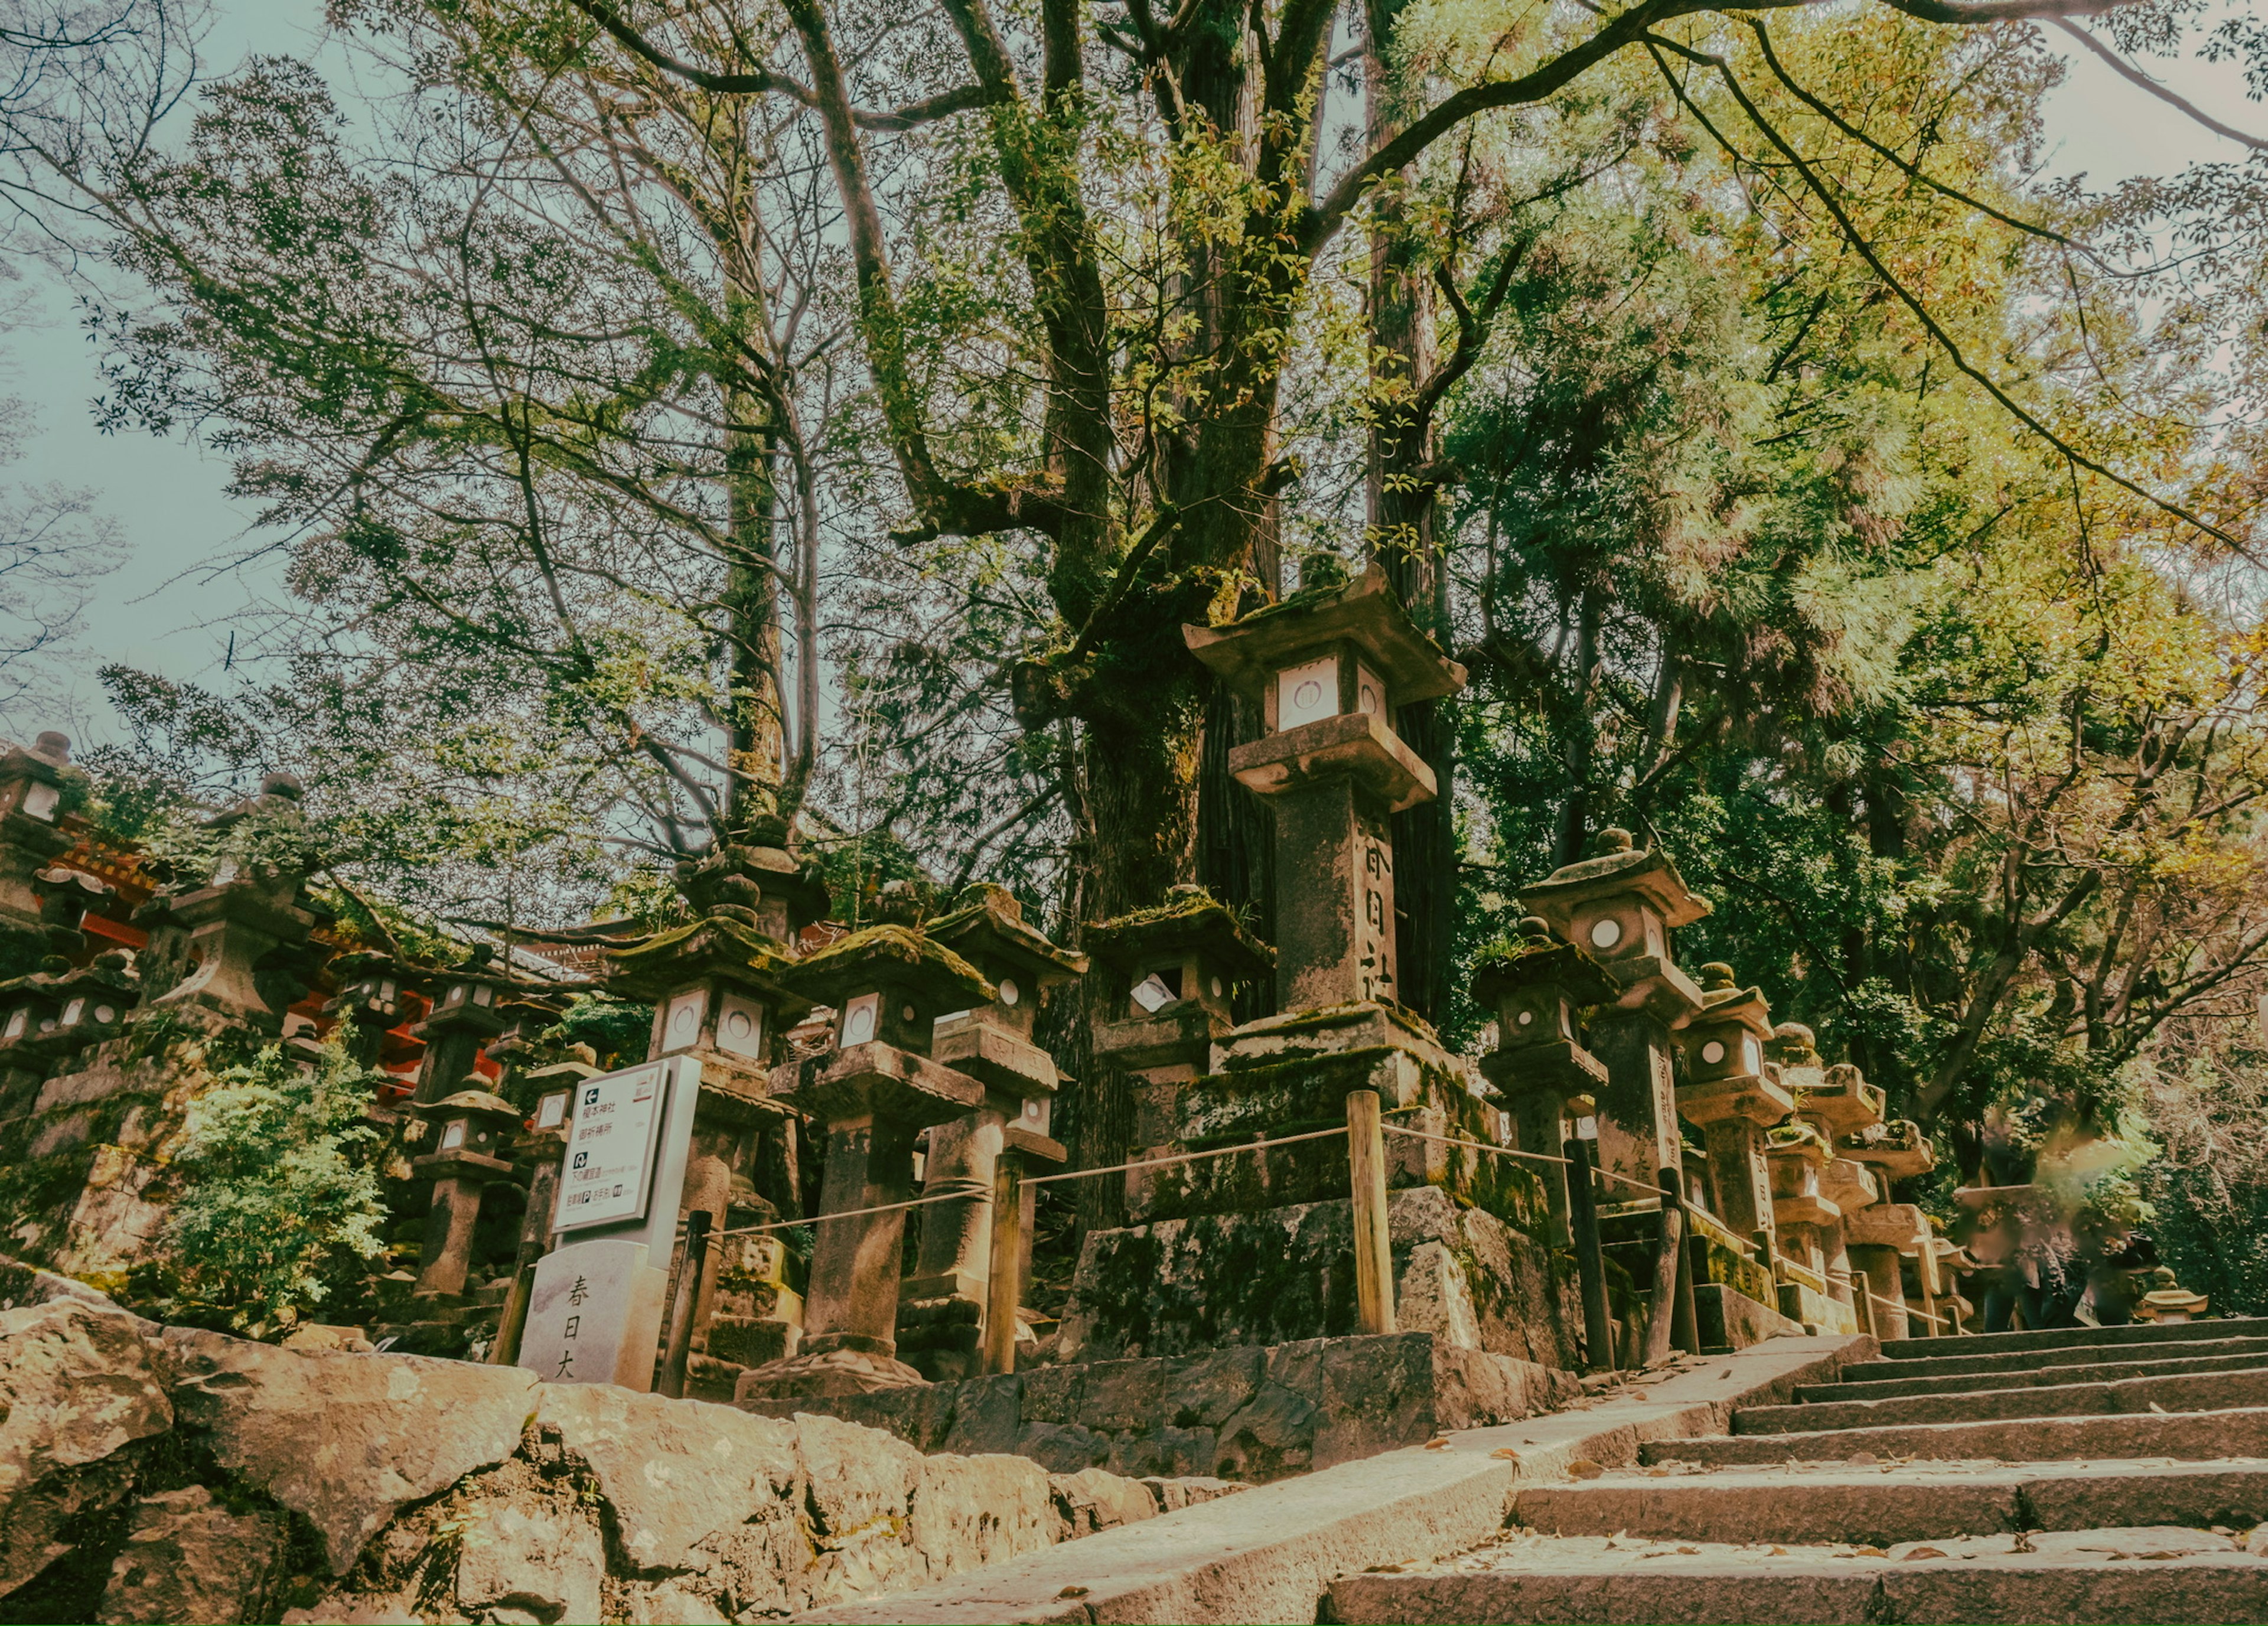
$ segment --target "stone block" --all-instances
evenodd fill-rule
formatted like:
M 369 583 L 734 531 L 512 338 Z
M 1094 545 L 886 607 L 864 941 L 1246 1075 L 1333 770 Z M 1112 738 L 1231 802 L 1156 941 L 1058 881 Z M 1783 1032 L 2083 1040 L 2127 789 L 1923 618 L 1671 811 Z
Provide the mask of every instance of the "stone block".
M 1086 1365 L 1039 1366 L 1018 1375 L 1021 1399 L 1020 1418 L 1023 1422 L 1065 1424 L 1079 1420 L 1081 1414 L 1081 1396 L 1086 1374 L 1094 1368 Z
M 1020 1407 L 1020 1376 L 1000 1374 L 969 1380 L 955 1385 L 953 1416 L 941 1448 L 950 1453 L 967 1455 L 1018 1452 L 1022 1424 Z
M 1207 1475 L 1146 1478 L 1143 1483 L 1150 1490 L 1162 1513 L 1176 1512 L 1185 1507 L 1198 1505 L 1252 1488 L 1244 1483 L 1222 1480 Z
M 1117 1433 L 1154 1427 L 1164 1410 L 1171 1372 L 1167 1362 L 1124 1360 L 1094 1363 L 1086 1368 L 1076 1415 L 1088 1426 L 1105 1432 Z
M 1318 1468 L 1365 1457 L 1429 1438 L 1435 1427 L 1434 1338 L 1423 1333 L 1334 1341 L 1322 1352 L 1321 1415 L 1314 1438 L 1313 1466 Z
M 524 1508 L 505 1503 L 482 1510 L 484 1516 L 465 1519 L 460 1533 L 455 1585 L 456 1601 L 462 1609 L 501 1619 L 507 1611 L 542 1621 L 583 1622 L 598 1619 L 605 1571 L 605 1544 L 594 1519 L 569 1514 L 547 1503 Z
M 1025 1425 L 1013 1447 L 1017 1455 L 1027 1457 L 1055 1473 L 1069 1473 L 1100 1466 L 1109 1456 L 1112 1444 L 1109 1437 L 1075 1424 L 1034 1423 Z
M 1160 1512 L 1158 1501 L 1145 1484 L 1096 1467 L 1052 1475 L 1051 1485 L 1055 1505 L 1061 1521 L 1061 1539 L 1071 1540 L 1153 1518 Z
M 1263 1380 L 1251 1401 L 1225 1423 L 1218 1432 L 1216 1469 L 1224 1475 L 1266 1481 L 1304 1471 L 1314 1464 L 1314 1448 L 1320 1419 L 1317 1407 L 1307 1395 L 1276 1382 Z
M 1173 1375 L 1160 1414 L 1174 1425 L 1188 1427 L 1202 1426 L 1209 1432 L 1248 1402 L 1261 1379 L 1265 1356 L 1258 1348 L 1229 1348 L 1174 1361 Z
M 924 1459 L 907 1519 L 907 1539 L 931 1576 L 940 1578 L 1036 1550 L 1055 1541 L 1058 1534 L 1054 1488 L 1044 1468 L 1018 1455 L 935 1456 Z

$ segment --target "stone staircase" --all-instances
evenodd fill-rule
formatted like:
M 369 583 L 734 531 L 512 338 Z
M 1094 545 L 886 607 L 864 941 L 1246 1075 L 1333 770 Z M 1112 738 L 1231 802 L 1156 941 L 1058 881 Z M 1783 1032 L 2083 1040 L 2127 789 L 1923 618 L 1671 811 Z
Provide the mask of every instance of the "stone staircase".
M 1838 1382 L 1798 1387 L 1790 1403 L 1735 1409 L 1728 1434 L 1646 1444 L 1628 1469 L 1577 1462 L 1569 1478 L 1517 1490 L 1504 1538 L 1449 1559 L 1381 1566 L 1334 1583 L 1326 1618 L 1344 1622 L 2258 1622 L 2268 1614 L 2268 1318 L 1904 1341 L 1842 1369 Z

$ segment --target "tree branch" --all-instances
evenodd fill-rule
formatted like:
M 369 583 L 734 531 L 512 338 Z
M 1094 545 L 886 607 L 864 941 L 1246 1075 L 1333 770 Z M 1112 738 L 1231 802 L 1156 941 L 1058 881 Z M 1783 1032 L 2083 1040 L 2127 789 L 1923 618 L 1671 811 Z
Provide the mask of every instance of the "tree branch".
M 2167 86 L 2139 70 L 2088 33 L 2060 15 L 2048 19 L 2051 24 L 2079 41 L 2124 78 L 2174 107 L 2205 129 L 2255 151 L 2268 151 L 2268 141 L 2245 133 L 2216 120 Z

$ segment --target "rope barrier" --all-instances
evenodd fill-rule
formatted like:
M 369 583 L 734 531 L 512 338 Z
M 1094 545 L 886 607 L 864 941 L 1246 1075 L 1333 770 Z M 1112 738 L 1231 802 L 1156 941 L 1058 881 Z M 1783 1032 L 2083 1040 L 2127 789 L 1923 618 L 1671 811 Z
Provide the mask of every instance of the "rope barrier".
M 1572 1166 L 1572 1160 L 1565 1157 L 1499 1146 L 1463 1138 L 1429 1133 L 1398 1125 L 1386 1124 L 1381 1126 L 1387 1132 L 1449 1144 L 1460 1145 L 1494 1154 L 1564 1166 Z M 1630 1178 L 1595 1164 L 1592 1169 L 1595 1174 L 1657 1198 L 1662 1196 L 1662 1188 Z
M 1326 1129 L 1230 1145 L 1201 1151 L 1026 1178 L 1020 1183 L 1033 1186 L 1140 1169 L 1161 1167 L 1344 1135 L 1347 1129 L 1343 1126 Z M 839 1210 L 803 1219 L 777 1221 L 712 1232 L 712 1238 L 762 1233 L 809 1225 L 843 1218 L 869 1216 L 947 1202 L 991 1198 L 990 1190 L 966 1189 L 849 1210 Z

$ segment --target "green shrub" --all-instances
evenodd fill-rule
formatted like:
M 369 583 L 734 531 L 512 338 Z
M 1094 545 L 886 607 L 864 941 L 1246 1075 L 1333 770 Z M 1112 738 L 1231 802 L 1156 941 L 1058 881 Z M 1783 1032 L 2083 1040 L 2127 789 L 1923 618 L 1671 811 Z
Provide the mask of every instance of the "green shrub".
M 175 1168 L 180 1185 L 161 1242 L 179 1310 L 200 1312 L 257 1337 L 292 1325 L 382 1251 L 380 1230 L 387 1213 L 377 1174 L 364 1154 L 378 1135 L 364 1116 L 377 1075 L 360 1067 L 333 1044 L 310 1071 L 274 1045 L 219 1075 L 192 1103 Z

